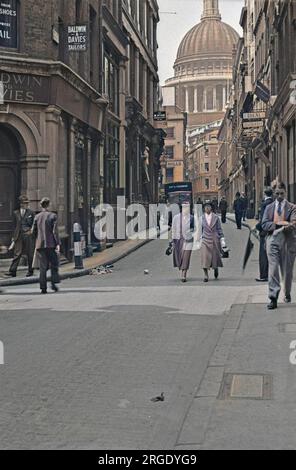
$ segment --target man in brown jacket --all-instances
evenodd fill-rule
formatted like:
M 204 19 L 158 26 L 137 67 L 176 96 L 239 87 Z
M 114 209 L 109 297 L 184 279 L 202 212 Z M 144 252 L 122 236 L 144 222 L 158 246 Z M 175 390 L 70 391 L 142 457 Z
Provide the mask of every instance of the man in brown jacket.
M 56 284 L 60 283 L 59 272 L 59 259 L 58 254 L 60 251 L 60 243 L 57 225 L 57 215 L 54 213 L 49 211 L 50 201 L 48 198 L 43 198 L 40 204 L 42 208 L 42 212 L 35 217 L 32 231 L 36 238 L 36 252 L 40 267 L 40 287 L 42 295 L 47 293 L 47 271 L 50 265 L 51 271 L 51 285 L 53 291 L 58 292 Z
M 29 209 L 29 199 L 24 195 L 19 197 L 20 209 L 14 212 L 15 222 L 15 231 L 12 239 L 12 243 L 14 246 L 14 258 L 10 267 L 9 272 L 5 275 L 8 277 L 16 277 L 17 270 L 22 256 L 26 255 L 28 262 L 28 271 L 26 276 L 29 277 L 33 276 L 33 267 L 32 267 L 34 251 L 34 239 L 31 232 L 34 219 L 34 212 Z

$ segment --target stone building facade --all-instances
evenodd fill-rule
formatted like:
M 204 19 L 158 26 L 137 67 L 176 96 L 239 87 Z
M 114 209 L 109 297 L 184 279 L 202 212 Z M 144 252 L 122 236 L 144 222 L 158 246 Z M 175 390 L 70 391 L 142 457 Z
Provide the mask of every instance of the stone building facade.
M 16 35 L 14 44 L 0 42 L 0 79 L 4 86 L 4 102 L 0 111 L 0 244 L 9 245 L 13 226 L 13 212 L 20 194 L 27 194 L 32 208 L 37 212 L 41 197 L 49 196 L 59 216 L 60 233 L 64 252 L 69 255 L 72 244 L 72 226 L 75 221 L 80 223 L 88 244 L 92 242 L 91 207 L 102 199 L 102 187 L 100 181 L 100 167 L 103 157 L 103 131 L 106 103 L 99 92 L 100 86 L 100 43 L 98 39 L 100 32 L 100 2 L 96 0 L 85 1 L 73 0 L 62 1 L 56 0 L 45 2 L 41 0 L 27 1 L 8 0 L 9 11 L 15 11 L 16 23 L 13 28 L 7 19 L 7 30 Z M 88 37 L 86 51 L 69 51 L 67 26 L 86 25 Z
M 296 1 L 247 0 L 241 16 L 241 23 L 244 33 L 237 51 L 234 67 L 234 86 L 229 97 L 229 106 L 221 128 L 219 137 L 222 142 L 228 133 L 227 143 L 221 142 L 219 153 L 220 159 L 220 192 L 228 197 L 230 203 L 237 190 L 246 192 L 249 203 L 249 215 L 253 217 L 258 215 L 265 187 L 275 185 L 278 180 L 286 182 L 290 201 L 296 202 L 296 163 L 295 115 L 296 61 L 295 47 L 296 41 Z
M 159 166 L 163 134 L 153 126 L 153 114 L 158 98 L 157 51 L 156 30 L 159 19 L 157 2 L 153 0 L 147 2 L 116 0 L 7 0 L 1 19 L 5 32 L 0 42 L 0 80 L 4 87 L 3 104 L 0 104 L 0 245 L 9 245 L 13 228 L 13 212 L 20 194 L 28 194 L 32 209 L 38 212 L 40 199 L 45 195 L 50 197 L 54 208 L 58 213 L 63 252 L 69 257 L 73 246 L 72 231 L 73 223 L 80 223 L 87 244 L 95 243 L 93 209 L 100 203 L 116 204 L 117 195 L 126 196 L 127 202 L 133 199 L 151 201 L 157 199 Z M 135 123 L 139 131 L 133 141 L 130 133 Z M 145 148 L 149 146 L 149 157 L 145 157 Z

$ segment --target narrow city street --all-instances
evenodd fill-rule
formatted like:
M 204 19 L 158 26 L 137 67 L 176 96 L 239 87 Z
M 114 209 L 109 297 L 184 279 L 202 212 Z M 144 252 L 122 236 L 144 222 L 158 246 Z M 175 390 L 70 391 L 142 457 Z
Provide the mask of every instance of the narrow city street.
M 224 231 L 232 253 L 218 281 L 211 279 L 208 285 L 204 284 L 198 253 L 194 253 L 188 284 L 181 284 L 178 272 L 172 269 L 172 258 L 165 256 L 166 240 L 154 240 L 116 264 L 112 273 L 99 276 L 88 276 L 63 282 L 60 293 L 41 296 L 37 285 L 8 288 L 0 299 L 0 340 L 4 343 L 5 363 L 1 368 L 0 440 L 2 449 L 134 449 L 295 448 L 296 440 L 294 430 L 295 412 L 294 401 L 296 370 L 289 362 L 290 343 L 296 336 L 294 308 L 282 304 L 277 312 L 266 312 L 266 285 L 257 285 L 258 248 L 257 243 L 244 276 L 241 270 L 243 254 L 249 230 L 238 231 L 233 223 L 227 222 Z M 237 375 L 229 389 L 229 374 Z M 164 401 L 150 401 L 163 393 Z

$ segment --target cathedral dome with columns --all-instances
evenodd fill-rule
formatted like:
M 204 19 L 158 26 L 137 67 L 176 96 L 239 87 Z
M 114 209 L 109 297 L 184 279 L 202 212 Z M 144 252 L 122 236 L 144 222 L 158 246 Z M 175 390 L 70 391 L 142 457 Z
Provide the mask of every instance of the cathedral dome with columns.
M 167 80 L 165 86 L 174 86 L 176 91 L 176 103 L 180 108 L 188 113 L 188 124 L 191 128 L 221 119 L 224 113 L 228 93 L 232 80 L 233 53 L 239 39 L 239 35 L 233 28 L 222 21 L 220 13 L 218 0 L 203 0 L 203 13 L 200 22 L 189 31 L 182 40 L 177 53 L 177 57 L 174 66 L 174 77 Z

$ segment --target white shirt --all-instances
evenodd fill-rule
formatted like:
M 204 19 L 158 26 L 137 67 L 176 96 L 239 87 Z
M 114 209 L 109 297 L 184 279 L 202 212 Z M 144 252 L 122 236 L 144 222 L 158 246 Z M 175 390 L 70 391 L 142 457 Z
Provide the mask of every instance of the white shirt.
M 27 210 L 22 208 L 20 209 L 21 215 L 21 217 L 24 217 L 26 211 Z
M 205 213 L 205 217 L 208 225 L 211 226 L 212 220 L 212 213 L 209 214 Z
M 282 211 L 284 210 L 286 202 L 285 198 L 281 203 L 281 207 Z M 279 202 L 277 199 L 275 202 L 276 205 L 275 206 L 277 212 L 279 206 Z

